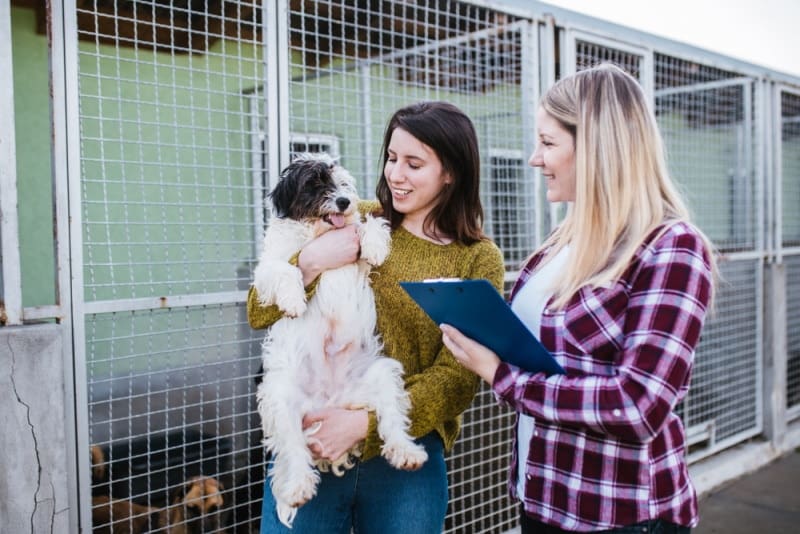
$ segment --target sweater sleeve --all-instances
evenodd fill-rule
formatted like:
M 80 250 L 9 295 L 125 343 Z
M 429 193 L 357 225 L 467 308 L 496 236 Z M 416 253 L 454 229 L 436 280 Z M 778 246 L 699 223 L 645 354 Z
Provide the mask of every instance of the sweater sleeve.
M 431 365 L 416 373 L 407 375 L 404 382 L 412 405 L 409 414 L 410 424 L 409 433 L 415 437 L 421 437 L 435 430 L 441 435 L 446 449 L 451 449 L 457 437 L 460 426 L 460 416 L 470 406 L 480 385 L 480 379 L 460 364 L 440 341 L 441 335 L 437 329 L 434 334 L 439 338 L 438 344 L 439 348 Z M 504 278 L 504 265 L 501 252 L 492 242 L 485 242 L 480 248 L 466 272 L 465 278 L 484 278 L 489 280 L 502 295 Z M 363 458 L 367 459 L 379 454 L 382 443 L 377 432 L 377 421 L 374 414 L 370 414 L 370 422 L 364 448 Z
M 250 286 L 248 293 L 246 306 L 248 322 L 253 329 L 262 329 L 270 327 L 284 316 L 284 313 L 280 310 L 276 304 L 264 306 L 259 303 L 258 294 L 254 286 Z M 305 289 L 307 302 L 314 294 L 320 277 L 316 277 Z M 290 258 L 289 263 L 293 265 L 298 266 L 299 251 Z

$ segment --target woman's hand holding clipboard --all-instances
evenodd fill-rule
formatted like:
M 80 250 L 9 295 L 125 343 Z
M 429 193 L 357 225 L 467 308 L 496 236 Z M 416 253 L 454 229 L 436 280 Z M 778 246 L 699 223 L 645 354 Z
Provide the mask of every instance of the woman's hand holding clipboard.
M 399 282 L 403 288 L 437 325 L 446 324 L 452 326 L 468 337 L 492 350 L 504 361 L 530 372 L 543 372 L 547 374 L 564 374 L 564 370 L 533 334 L 516 315 L 495 288 L 485 279 L 466 280 L 458 279 L 437 279 L 418 282 Z

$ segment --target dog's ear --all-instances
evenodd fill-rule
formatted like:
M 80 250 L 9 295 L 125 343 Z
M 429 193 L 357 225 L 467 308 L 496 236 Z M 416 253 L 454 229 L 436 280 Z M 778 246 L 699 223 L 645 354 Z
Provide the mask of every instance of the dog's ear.
M 102 448 L 97 445 L 91 445 L 90 450 L 91 459 L 92 483 L 94 485 L 102 483 L 106 480 L 106 467 L 105 454 Z
M 274 214 L 280 218 L 286 217 L 290 214 L 292 204 L 297 195 L 299 188 L 298 180 L 301 179 L 292 170 L 294 166 L 291 165 L 282 172 L 278 183 L 268 196 L 271 200 Z
M 321 160 L 317 158 L 304 158 L 298 157 L 282 171 L 279 182 L 269 195 L 272 202 L 273 212 L 278 218 L 298 218 L 304 210 L 304 190 L 309 189 L 309 183 L 318 192 L 324 189 L 324 184 L 330 180 L 330 175 L 333 164 L 328 160 Z

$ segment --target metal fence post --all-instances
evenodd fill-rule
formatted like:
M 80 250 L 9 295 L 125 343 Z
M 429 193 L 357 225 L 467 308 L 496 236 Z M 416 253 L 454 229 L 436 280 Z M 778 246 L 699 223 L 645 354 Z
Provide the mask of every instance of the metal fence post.
M 13 69 L 10 1 L 0 0 L 0 72 L 5 72 L 4 81 L 0 85 L 0 124 L 12 126 L 0 129 L 0 244 L 2 248 L 0 256 L 0 324 L 11 325 L 21 325 L 22 310 L 20 255 L 17 211 L 16 156 L 14 108 Z

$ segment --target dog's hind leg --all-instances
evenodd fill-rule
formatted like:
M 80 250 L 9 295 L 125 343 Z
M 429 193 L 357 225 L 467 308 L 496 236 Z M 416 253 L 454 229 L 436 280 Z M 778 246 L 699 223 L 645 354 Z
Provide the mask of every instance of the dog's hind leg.
M 271 488 L 276 501 L 279 520 L 290 527 L 296 513 L 296 509 L 314 496 L 319 482 L 319 474 L 313 467 L 311 454 L 306 444 L 306 440 L 302 428 L 302 414 L 305 410 L 300 396 L 291 390 L 290 381 L 283 372 L 273 370 L 267 373 L 257 392 L 258 406 L 265 436 L 264 443 L 273 456 L 273 462 L 270 470 Z
M 375 409 L 378 422 L 378 432 L 383 440 L 382 455 L 396 468 L 406 470 L 415 470 L 421 467 L 428 457 L 424 447 L 414 442 L 407 432 L 409 423 L 407 415 L 410 405 L 402 378 L 402 367 L 399 362 L 387 357 L 378 358 L 368 369 L 362 380 L 369 392 L 370 405 Z

